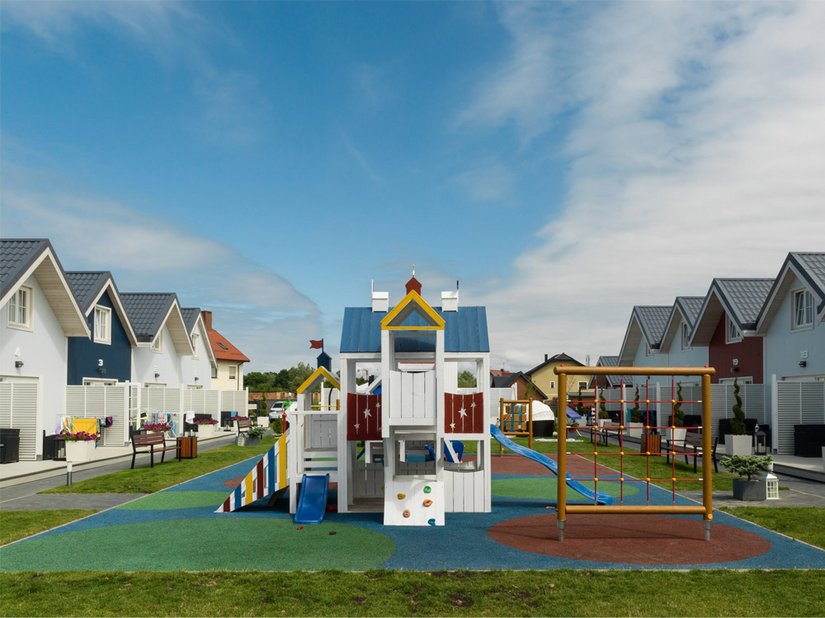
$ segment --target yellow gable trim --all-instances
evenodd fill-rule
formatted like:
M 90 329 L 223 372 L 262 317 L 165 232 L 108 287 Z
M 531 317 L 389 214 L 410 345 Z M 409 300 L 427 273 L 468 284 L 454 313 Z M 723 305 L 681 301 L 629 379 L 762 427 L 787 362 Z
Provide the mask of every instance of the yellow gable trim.
M 411 290 L 403 300 L 387 314 L 381 322 L 381 330 L 415 330 L 420 331 L 439 330 L 443 330 L 445 325 L 444 319 L 415 291 Z M 408 309 L 412 304 L 419 309 L 431 323 L 429 326 L 405 326 L 393 323 L 397 320 L 402 321 L 412 309 Z
M 296 393 L 301 394 L 310 389 L 313 388 L 320 379 L 325 379 L 331 383 L 336 389 L 340 390 L 340 384 L 337 378 L 334 376 L 327 370 L 323 367 L 319 367 L 306 379 L 298 389 Z

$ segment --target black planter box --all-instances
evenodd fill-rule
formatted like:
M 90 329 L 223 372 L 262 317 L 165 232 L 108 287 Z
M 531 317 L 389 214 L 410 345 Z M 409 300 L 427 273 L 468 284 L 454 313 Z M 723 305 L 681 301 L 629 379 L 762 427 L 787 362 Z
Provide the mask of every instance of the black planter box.
M 733 481 L 733 494 L 734 498 L 744 501 L 762 501 L 767 499 L 767 485 L 764 478 L 751 480 L 736 478 Z
M 20 429 L 16 428 L 0 428 L 0 463 L 14 463 L 19 461 L 19 438 Z
M 794 456 L 803 457 L 822 457 L 822 447 L 825 446 L 825 424 L 802 424 L 794 426 Z

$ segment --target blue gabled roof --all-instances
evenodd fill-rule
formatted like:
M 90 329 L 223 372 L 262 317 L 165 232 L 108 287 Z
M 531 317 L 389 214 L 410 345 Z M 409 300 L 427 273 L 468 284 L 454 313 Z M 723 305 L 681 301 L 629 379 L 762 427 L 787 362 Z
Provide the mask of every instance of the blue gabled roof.
M 445 352 L 489 352 L 489 345 L 486 314 L 486 307 L 459 307 L 457 311 L 444 311 L 439 307 L 432 308 L 445 320 Z M 381 344 L 381 322 L 388 312 L 375 312 L 369 307 L 346 307 L 344 313 L 340 353 L 379 353 Z M 408 352 L 432 352 L 435 348 L 435 335 L 431 332 L 421 336 L 407 336 L 400 335 L 396 337 L 397 351 Z M 408 325 L 425 325 L 423 319 L 416 314 L 411 314 L 404 322 Z

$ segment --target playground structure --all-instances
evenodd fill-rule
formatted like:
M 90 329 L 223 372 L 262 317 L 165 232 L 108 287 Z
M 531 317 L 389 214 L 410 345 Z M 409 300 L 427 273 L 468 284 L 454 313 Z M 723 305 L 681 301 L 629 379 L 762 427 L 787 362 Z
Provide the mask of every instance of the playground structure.
M 669 425 L 651 425 L 649 412 L 645 416 L 645 434 L 662 430 L 675 432 L 675 408 L 678 403 L 701 403 L 702 415 L 702 425 L 693 429 L 703 428 L 702 435 L 703 453 L 711 453 L 711 377 L 715 372 L 714 368 L 676 367 L 589 367 L 559 366 L 553 369 L 558 376 L 558 395 L 559 407 L 565 406 L 568 400 L 567 389 L 567 376 L 622 375 L 663 376 L 701 376 L 702 395 L 700 402 L 683 402 L 677 401 L 674 393 L 669 401 L 645 399 L 646 410 L 652 404 L 670 403 L 672 407 Z M 567 503 L 567 483 L 557 483 L 557 524 L 559 532 L 559 540 L 563 541 L 568 514 L 703 514 L 705 539 L 710 540 L 712 517 L 712 460 L 705 455 L 702 459 L 702 473 L 703 501 L 702 505 L 611 505 L 575 505 Z M 599 452 L 598 440 L 593 440 L 594 475 L 593 480 L 597 491 L 600 478 L 596 472 L 599 457 L 618 456 L 620 474 L 618 478 L 620 485 L 627 482 L 622 473 L 624 458 L 632 454 L 622 444 L 621 435 L 625 430 L 625 421 L 623 417 L 618 428 L 619 432 L 620 448 L 618 453 Z M 559 423 L 557 460 L 558 474 L 561 478 L 567 478 L 567 423 Z M 676 483 L 682 480 L 696 480 L 676 478 L 676 455 L 682 454 L 671 439 L 670 448 L 672 466 L 671 478 L 667 479 L 672 485 L 674 498 Z M 635 455 L 647 457 L 649 471 L 650 457 L 660 453 L 652 453 L 649 448 Z M 649 474 L 644 480 L 648 486 L 648 501 L 650 483 L 661 479 L 651 479 Z M 589 428 L 594 432 L 598 430 L 597 423 Z M 619 400 L 623 407 L 626 401 Z
M 501 434 L 507 437 L 528 437 L 528 448 L 532 449 L 533 437 L 533 400 L 506 400 L 502 398 L 499 401 L 499 421 L 498 426 L 501 430 Z M 500 441 L 499 454 L 501 454 L 503 445 Z

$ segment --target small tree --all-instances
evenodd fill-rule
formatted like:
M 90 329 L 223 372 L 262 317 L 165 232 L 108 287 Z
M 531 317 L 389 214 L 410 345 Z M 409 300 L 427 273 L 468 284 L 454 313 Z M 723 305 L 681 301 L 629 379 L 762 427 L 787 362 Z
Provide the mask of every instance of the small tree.
M 599 397 L 599 419 L 609 419 L 610 415 L 606 409 L 606 402 L 603 391 L 600 390 Z
M 731 420 L 730 425 L 733 435 L 746 435 L 745 413 L 742 407 L 743 402 L 740 393 L 740 387 L 738 384 L 738 378 L 735 378 L 734 383 L 734 393 L 735 403 L 732 408 L 734 416 Z
M 639 405 L 639 400 L 640 394 L 638 384 L 635 389 L 634 398 L 634 406 L 631 410 L 631 422 L 642 422 L 642 417 Z
M 680 381 L 677 385 L 677 393 L 676 402 L 673 407 L 673 425 L 676 427 L 683 427 L 685 419 L 684 411 L 682 409 L 683 398 L 682 393 L 682 386 Z

